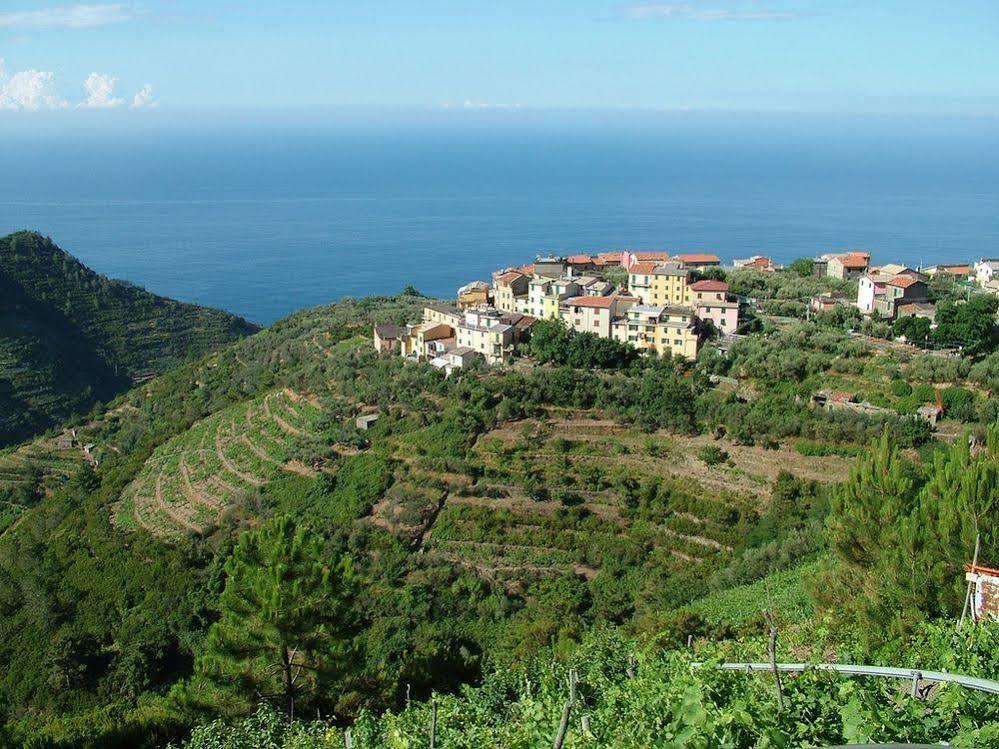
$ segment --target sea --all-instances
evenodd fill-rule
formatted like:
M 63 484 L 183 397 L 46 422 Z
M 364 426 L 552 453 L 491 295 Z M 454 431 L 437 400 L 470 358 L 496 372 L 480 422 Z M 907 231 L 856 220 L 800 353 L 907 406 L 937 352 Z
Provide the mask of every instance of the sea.
M 333 125 L 146 129 L 141 132 L 22 132 L 0 134 L 0 234 L 19 229 L 39 230 L 96 271 L 181 300 L 223 308 L 265 325 L 299 309 L 353 296 L 397 293 L 408 285 L 433 296 L 450 296 L 468 280 L 487 279 L 493 269 L 530 261 L 537 254 L 633 249 L 714 252 L 726 261 L 759 253 L 780 261 L 845 249 L 867 249 L 877 261 L 922 264 L 970 261 L 999 254 L 999 126 L 995 121 L 914 123 L 903 118 L 859 122 L 846 118 L 653 117 L 596 121 L 564 115 L 556 121 L 524 118 Z

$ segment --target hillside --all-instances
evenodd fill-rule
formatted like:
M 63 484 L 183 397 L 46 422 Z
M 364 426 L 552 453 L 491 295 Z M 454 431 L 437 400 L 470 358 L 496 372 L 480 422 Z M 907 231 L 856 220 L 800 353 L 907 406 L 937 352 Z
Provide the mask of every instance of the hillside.
M 592 633 L 615 629 L 674 647 L 693 638 L 710 658 L 713 642 L 746 638 L 746 656 L 761 657 L 761 600 L 779 607 L 786 658 L 853 656 L 864 633 L 888 633 L 888 627 L 854 627 L 811 587 L 837 557 L 827 521 L 845 483 L 888 496 L 865 472 L 871 444 L 888 427 L 901 445 L 890 456 L 903 463 L 910 493 L 967 457 L 931 440 L 928 430 L 908 419 L 810 410 L 801 397 L 826 379 L 854 377 L 858 386 L 900 399 L 898 381 L 976 388 L 967 426 L 980 431 L 994 399 L 986 374 L 925 358 L 891 359 L 831 328 L 808 324 L 744 339 L 733 352 L 697 363 L 647 359 L 616 369 L 553 367 L 521 361 L 516 368 L 471 368 L 447 379 L 433 367 L 374 352 L 370 340 L 372 325 L 419 320 L 425 299 L 403 295 L 341 302 L 300 313 L 122 393 L 98 416 L 76 426 L 99 465 L 95 470 L 78 451 L 62 451 L 50 436 L 0 454 L 0 659 L 0 712 L 11 734 L 47 746 L 161 746 L 218 714 L 230 719 L 255 711 L 258 699 L 232 690 L 232 649 L 220 644 L 254 628 L 245 592 L 225 593 L 242 574 L 254 575 L 280 554 L 246 546 L 274 534 L 298 533 L 288 553 L 307 579 L 296 591 L 333 586 L 310 626 L 343 636 L 318 662 L 336 665 L 301 692 L 301 715 L 335 715 L 340 722 L 402 708 L 409 694 L 423 725 L 421 699 L 487 678 L 485 690 L 447 709 L 489 712 L 487 735 L 501 743 L 500 701 L 485 709 L 495 674 L 536 657 L 547 663 L 569 657 Z M 535 728 L 547 737 L 561 697 L 510 684 L 509 699 L 526 710 L 541 710 Z M 954 543 L 934 615 L 952 615 L 964 540 Z M 676 655 L 648 655 L 663 661 L 639 694 L 650 694 L 676 671 Z M 814 698 L 839 715 L 840 687 L 830 682 Z M 357 415 L 378 413 L 380 419 L 367 432 L 355 428 Z M 856 736 L 830 728 L 781 745 L 798 745 L 808 737 Z M 415 713 L 387 715 L 377 731 L 389 730 Z M 714 385 L 706 373 L 715 371 L 745 386 Z M 761 689 L 745 694 L 771 720 Z M 829 583 L 826 594 L 847 604 L 854 597 Z M 876 687 L 863 699 L 882 702 L 890 692 Z M 950 722 L 927 739 L 955 735 Z M 274 685 L 256 684 L 251 694 L 270 694 Z M 792 368 L 780 360 L 793 354 L 805 361 Z M 996 464 L 991 455 L 977 458 L 990 472 Z M 599 661 L 610 655 L 584 646 Z M 885 536 L 877 548 L 899 546 Z
M 135 379 L 161 373 L 191 357 L 197 357 L 257 330 L 253 325 L 230 314 L 156 296 L 130 284 L 101 277 L 38 233 L 21 232 L 0 239 L 0 446 L 21 441 L 126 390 Z

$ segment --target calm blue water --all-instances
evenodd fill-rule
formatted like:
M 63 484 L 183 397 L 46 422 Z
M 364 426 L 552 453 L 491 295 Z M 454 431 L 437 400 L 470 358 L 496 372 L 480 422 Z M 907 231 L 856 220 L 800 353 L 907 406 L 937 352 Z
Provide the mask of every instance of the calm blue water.
M 987 128 L 951 134 L 944 128 L 905 136 L 889 125 L 864 134 L 830 127 L 810 133 L 758 123 L 748 128 L 688 123 L 683 126 L 597 129 L 544 127 L 444 128 L 269 132 L 202 135 L 187 133 L 107 137 L 91 134 L 72 138 L 11 136 L 0 139 L 0 233 L 24 227 L 40 230 L 94 269 L 175 298 L 222 307 L 263 324 L 297 309 L 352 295 L 398 292 L 407 283 L 433 295 L 446 295 L 468 280 L 487 277 L 494 267 L 528 260 L 539 251 L 639 248 L 712 251 L 727 259 L 761 252 L 782 260 L 842 248 L 869 248 L 879 261 L 958 261 L 999 254 L 999 140 Z

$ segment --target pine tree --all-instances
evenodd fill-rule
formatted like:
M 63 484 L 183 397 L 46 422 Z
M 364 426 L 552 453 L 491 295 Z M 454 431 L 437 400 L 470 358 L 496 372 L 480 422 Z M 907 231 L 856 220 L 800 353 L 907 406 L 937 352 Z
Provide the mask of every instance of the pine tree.
M 916 485 L 909 466 L 902 456 L 890 432 L 886 429 L 867 454 L 854 466 L 849 479 L 832 494 L 828 530 L 830 543 L 837 556 L 845 563 L 867 569 L 874 567 L 879 559 L 886 543 L 892 543 L 900 519 L 908 515 L 913 507 Z
M 999 466 L 993 453 L 972 454 L 966 442 L 960 439 L 946 454 L 936 456 L 930 478 L 920 497 L 918 511 L 910 523 L 904 543 L 912 550 L 909 555 L 918 560 L 919 575 L 911 584 L 930 615 L 947 616 L 958 612 L 963 602 L 964 589 L 962 569 L 974 553 L 976 539 L 981 539 L 983 559 L 993 560 L 999 552 Z
M 331 567 L 323 564 L 320 541 L 294 525 L 290 518 L 279 518 L 256 530 L 242 534 L 226 566 L 226 585 L 220 599 L 221 617 L 209 630 L 205 653 L 198 663 L 198 672 L 216 688 L 213 698 L 217 705 L 235 697 L 235 710 L 246 710 L 262 700 L 274 703 L 291 716 L 318 686 L 332 680 L 341 669 L 351 629 L 348 600 L 353 582 L 353 571 L 347 557 Z

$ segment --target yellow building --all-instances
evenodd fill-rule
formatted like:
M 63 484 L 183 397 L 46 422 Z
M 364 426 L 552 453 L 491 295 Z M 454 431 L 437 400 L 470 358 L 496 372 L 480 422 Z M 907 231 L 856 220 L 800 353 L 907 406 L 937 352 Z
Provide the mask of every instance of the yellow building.
M 689 286 L 689 270 L 678 263 L 672 262 L 661 263 L 649 262 L 633 263 L 629 270 L 629 290 L 631 294 L 642 299 L 643 304 L 655 306 L 670 305 L 689 305 L 691 301 L 691 294 Z
M 492 292 L 490 285 L 482 281 L 474 281 L 462 287 L 458 291 L 458 307 L 463 310 L 487 305 L 491 302 Z
M 613 322 L 612 333 L 614 339 L 634 346 L 643 351 L 655 351 L 660 354 L 668 353 L 692 359 L 696 357 L 699 345 L 699 339 L 693 310 L 687 307 L 677 306 L 635 305 L 627 310 L 624 317 Z

